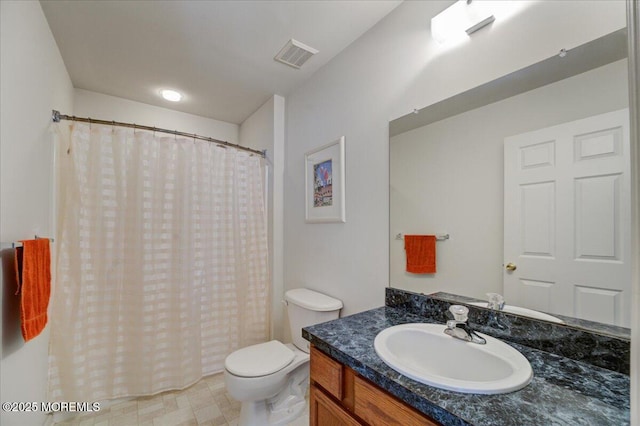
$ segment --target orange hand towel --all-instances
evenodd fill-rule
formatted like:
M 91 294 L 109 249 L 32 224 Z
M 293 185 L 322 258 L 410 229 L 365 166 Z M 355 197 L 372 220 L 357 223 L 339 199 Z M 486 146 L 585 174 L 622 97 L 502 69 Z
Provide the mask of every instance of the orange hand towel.
M 406 272 L 421 274 L 432 274 L 436 273 L 436 237 L 433 235 L 405 235 L 406 267 Z
M 21 291 L 21 322 L 22 334 L 25 342 L 30 340 L 39 335 L 47 324 L 47 311 L 50 295 L 50 283 L 51 279 L 50 264 L 50 243 L 48 239 L 22 240 L 23 247 L 16 248 L 15 255 L 15 260 L 18 289 L 17 293 Z

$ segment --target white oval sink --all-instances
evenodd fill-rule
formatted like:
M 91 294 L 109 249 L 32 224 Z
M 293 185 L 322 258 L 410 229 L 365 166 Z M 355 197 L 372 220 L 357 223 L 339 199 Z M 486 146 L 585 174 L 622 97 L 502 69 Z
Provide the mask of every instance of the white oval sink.
M 525 316 L 535 319 L 543 320 L 561 324 L 564 324 L 564 321 L 551 315 L 547 314 L 537 311 L 526 308 L 515 306 L 505 304 L 501 311 L 505 312 Z M 488 302 L 472 302 L 468 305 L 480 306 L 478 307 L 488 308 Z
M 483 345 L 464 341 L 444 334 L 445 325 L 437 324 L 412 323 L 390 327 L 379 333 L 375 338 L 374 345 L 376 353 L 389 367 L 419 382 L 439 388 L 463 393 L 496 394 L 516 391 L 526 386 L 532 380 L 533 372 L 529 362 L 520 352 L 500 340 L 478 333 L 488 341 Z

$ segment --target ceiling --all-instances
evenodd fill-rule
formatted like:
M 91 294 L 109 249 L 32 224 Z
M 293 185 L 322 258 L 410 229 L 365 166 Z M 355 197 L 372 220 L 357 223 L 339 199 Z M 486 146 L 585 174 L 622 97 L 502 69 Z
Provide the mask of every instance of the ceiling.
M 401 1 L 164 1 L 42 1 L 41 4 L 68 71 L 74 87 L 234 123 L 240 124 L 274 94 L 286 96 L 324 65 L 399 5 Z M 300 68 L 296 69 L 277 62 L 273 58 L 291 37 L 320 51 Z M 183 93 L 185 99 L 177 104 L 160 98 L 159 90 L 170 87 Z

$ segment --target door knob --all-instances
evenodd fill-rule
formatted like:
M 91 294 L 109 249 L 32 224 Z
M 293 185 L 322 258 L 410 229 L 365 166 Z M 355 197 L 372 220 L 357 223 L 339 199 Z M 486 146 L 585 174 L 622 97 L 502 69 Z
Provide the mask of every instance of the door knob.
M 517 266 L 513 263 L 509 262 L 505 267 L 506 270 L 509 271 L 513 271 L 517 269 Z

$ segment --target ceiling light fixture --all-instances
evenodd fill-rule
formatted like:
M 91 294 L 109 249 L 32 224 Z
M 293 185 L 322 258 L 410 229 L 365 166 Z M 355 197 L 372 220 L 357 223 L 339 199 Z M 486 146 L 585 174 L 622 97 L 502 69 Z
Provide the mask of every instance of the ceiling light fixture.
M 178 102 L 182 99 L 183 95 L 175 90 L 164 89 L 162 90 L 161 91 L 161 96 L 166 100 L 173 102 Z
M 490 9 L 493 2 L 488 1 L 466 0 L 458 0 L 458 1 L 431 19 L 431 28 L 432 36 L 440 43 L 454 39 L 460 39 L 466 33 L 467 37 L 496 20 L 495 17 Z

